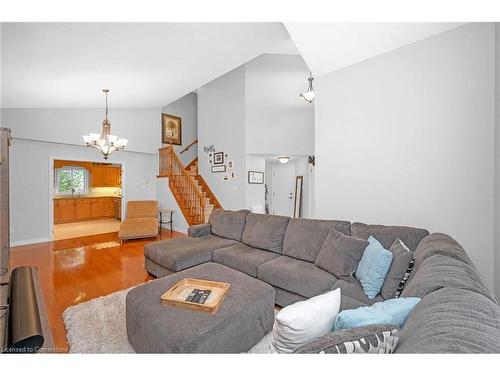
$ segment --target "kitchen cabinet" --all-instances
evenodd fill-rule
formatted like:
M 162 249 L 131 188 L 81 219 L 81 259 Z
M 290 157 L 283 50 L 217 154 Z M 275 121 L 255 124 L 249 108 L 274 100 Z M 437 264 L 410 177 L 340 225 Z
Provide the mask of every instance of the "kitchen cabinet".
M 113 166 L 93 166 L 91 170 L 91 187 L 121 187 L 121 168 Z
M 89 199 L 76 199 L 74 204 L 75 206 L 75 220 L 86 220 L 89 216 L 90 218 L 91 207 L 91 203 Z
M 110 218 L 114 217 L 115 206 L 114 203 L 113 199 L 108 199 L 103 201 L 103 216 L 106 217 L 110 217 Z
M 121 197 L 75 197 L 73 198 L 54 199 L 54 211 L 53 215 L 55 224 L 65 223 L 69 222 L 90 220 L 110 218 L 115 218 L 120 219 L 121 203 Z
M 75 208 L 74 201 L 70 199 L 66 200 L 67 199 L 63 200 L 58 201 L 58 213 L 57 215 L 59 222 L 67 222 L 74 221 L 75 219 Z
M 102 199 L 91 199 L 90 206 L 91 210 L 90 211 L 90 217 L 93 218 L 99 218 L 104 217 L 104 203 Z

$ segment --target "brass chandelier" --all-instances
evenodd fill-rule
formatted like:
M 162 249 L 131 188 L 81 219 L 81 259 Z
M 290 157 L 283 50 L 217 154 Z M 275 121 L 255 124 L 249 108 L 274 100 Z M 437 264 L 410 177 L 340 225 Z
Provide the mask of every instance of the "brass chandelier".
M 85 143 L 88 147 L 94 147 L 98 149 L 103 156 L 106 161 L 110 154 L 117 150 L 124 150 L 128 142 L 128 139 L 119 138 L 116 136 L 111 134 L 110 127 L 111 129 L 111 124 L 108 118 L 108 95 L 109 89 L 104 89 L 102 90 L 105 94 L 106 98 L 106 103 L 105 118 L 102 123 L 102 129 L 101 134 L 95 133 L 91 133 L 88 135 L 83 135 L 83 139 Z

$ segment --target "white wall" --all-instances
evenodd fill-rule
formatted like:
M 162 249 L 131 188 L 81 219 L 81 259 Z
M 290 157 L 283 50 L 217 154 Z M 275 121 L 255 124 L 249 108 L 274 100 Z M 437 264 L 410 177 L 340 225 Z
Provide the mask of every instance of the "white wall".
M 246 183 L 246 208 L 251 209 L 255 205 L 262 205 L 262 208 L 265 209 L 265 183 L 261 184 L 252 184 L 248 183 L 248 172 L 251 171 L 263 172 L 265 179 L 266 166 L 266 162 L 265 157 L 259 156 L 247 155 L 246 160 L 246 171 L 245 175 Z
M 458 28 L 326 75 L 317 79 L 315 139 L 317 161 L 315 187 L 315 216 L 325 218 L 338 218 L 371 223 L 411 225 L 449 234 L 460 242 L 471 257 L 489 287 L 493 287 L 493 196 L 495 53 L 494 24 L 469 24 Z
M 11 240 L 13 246 L 20 244 L 47 241 L 49 237 L 49 208 L 52 200 L 49 196 L 49 187 L 52 182 L 49 177 L 50 165 L 49 160 L 50 156 L 84 160 L 100 160 L 96 150 L 85 147 L 27 140 L 14 138 L 12 142 L 10 164 L 10 186 L 11 196 L 10 200 L 11 222 Z M 150 154 L 126 152 L 118 152 L 112 155 L 112 161 L 116 163 L 124 163 L 124 191 L 126 200 L 156 199 L 156 190 L 157 156 Z
M 245 105 L 246 151 L 250 154 L 300 154 L 305 155 L 314 153 L 314 105 L 306 102 L 298 95 L 307 88 L 308 69 L 300 55 L 289 55 L 265 54 L 256 58 L 245 65 Z
M 102 121 L 104 117 L 103 109 L 2 109 L 2 126 L 12 128 L 13 143 L 11 150 L 11 239 L 14 244 L 37 242 L 49 239 L 50 204 L 49 187 L 52 183 L 49 176 L 49 157 L 54 156 L 62 158 L 98 161 L 103 159 L 95 149 L 83 146 L 82 135 L 91 132 L 100 132 Z M 157 149 L 161 145 L 160 109 L 111 109 L 109 117 L 112 123 L 113 134 L 130 139 L 126 151 L 114 152 L 109 158 L 110 162 L 125 162 L 124 177 L 124 191 L 126 200 L 143 199 L 156 199 Z
M 240 67 L 209 83 L 198 90 L 198 133 L 199 167 L 202 175 L 221 204 L 226 209 L 240 209 L 246 205 L 245 196 L 245 128 L 244 94 L 245 78 L 244 67 Z M 212 173 L 208 162 L 209 156 L 203 151 L 203 147 L 213 145 L 215 149 L 229 154 L 234 163 L 235 179 L 230 182 L 221 181 L 223 173 Z
M 494 158 L 494 229 L 494 246 L 495 250 L 494 259 L 494 266 L 495 270 L 494 279 L 494 289 L 498 297 L 500 294 L 500 24 L 496 22 L 495 27 L 495 135 L 494 139 L 495 143 Z
M 13 137 L 57 143 L 63 143 L 81 146 L 83 142 L 82 136 L 91 132 L 100 133 L 105 113 L 104 107 L 97 109 L 53 108 L 37 109 L 13 109 L 5 108 L 1 109 L 3 126 L 7 126 L 12 129 Z M 133 151 L 157 154 L 157 150 L 161 145 L 161 109 L 127 109 L 110 107 L 108 118 L 111 122 L 112 134 L 129 140 L 127 151 Z
M 168 178 L 160 178 L 156 180 L 156 199 L 158 200 L 160 209 L 168 208 L 174 210 L 173 217 L 173 229 L 182 233 L 186 233 L 189 226 L 169 187 L 168 182 Z M 170 228 L 170 224 L 166 224 L 162 226 L 168 229 Z
M 174 116 L 181 117 L 182 131 L 182 146 L 174 145 L 174 148 L 184 165 L 186 165 L 194 159 L 197 155 L 197 145 L 195 144 L 182 154 L 179 152 L 197 138 L 197 93 L 191 93 L 162 108 L 162 113 L 166 113 Z

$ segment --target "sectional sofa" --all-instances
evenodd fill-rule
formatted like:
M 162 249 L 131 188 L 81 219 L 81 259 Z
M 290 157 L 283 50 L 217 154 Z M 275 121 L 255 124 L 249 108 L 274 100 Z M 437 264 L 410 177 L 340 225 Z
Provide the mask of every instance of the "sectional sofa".
M 495 296 L 484 284 L 478 272 L 461 246 L 452 237 L 438 233 L 431 234 L 424 229 L 401 226 L 370 225 L 337 220 L 292 219 L 288 217 L 250 213 L 246 210 L 234 211 L 214 210 L 209 219 L 209 223 L 189 227 L 188 237 L 155 242 L 145 246 L 145 268 L 151 275 L 162 277 L 207 262 L 215 262 L 232 268 L 270 284 L 275 290 L 275 304 L 285 306 L 340 287 L 342 295 L 341 310 L 360 307 L 384 300 L 381 295 L 368 299 L 356 278 L 339 279 L 314 264 L 323 243 L 331 227 L 349 236 L 365 239 L 372 235 L 388 249 L 397 237 L 402 240 L 414 254 L 414 267 L 402 292 L 401 297 L 415 296 L 422 298 L 402 327 L 396 352 L 405 353 L 491 352 L 500 353 L 500 307 Z

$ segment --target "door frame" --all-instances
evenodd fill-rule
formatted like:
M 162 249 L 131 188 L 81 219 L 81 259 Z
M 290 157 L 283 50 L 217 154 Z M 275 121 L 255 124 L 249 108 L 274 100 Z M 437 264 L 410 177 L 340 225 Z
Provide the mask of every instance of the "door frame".
M 48 161 L 49 173 L 49 216 L 48 235 L 49 241 L 53 241 L 54 217 L 53 206 L 54 184 L 54 167 L 53 169 L 54 160 L 84 161 L 88 162 L 103 163 L 102 158 L 74 157 L 70 157 L 53 155 L 49 155 Z M 126 180 L 126 165 L 125 161 L 117 160 L 109 163 L 117 164 L 121 164 L 121 193 L 121 212 L 124 213 L 125 212 L 126 192 L 125 184 Z

